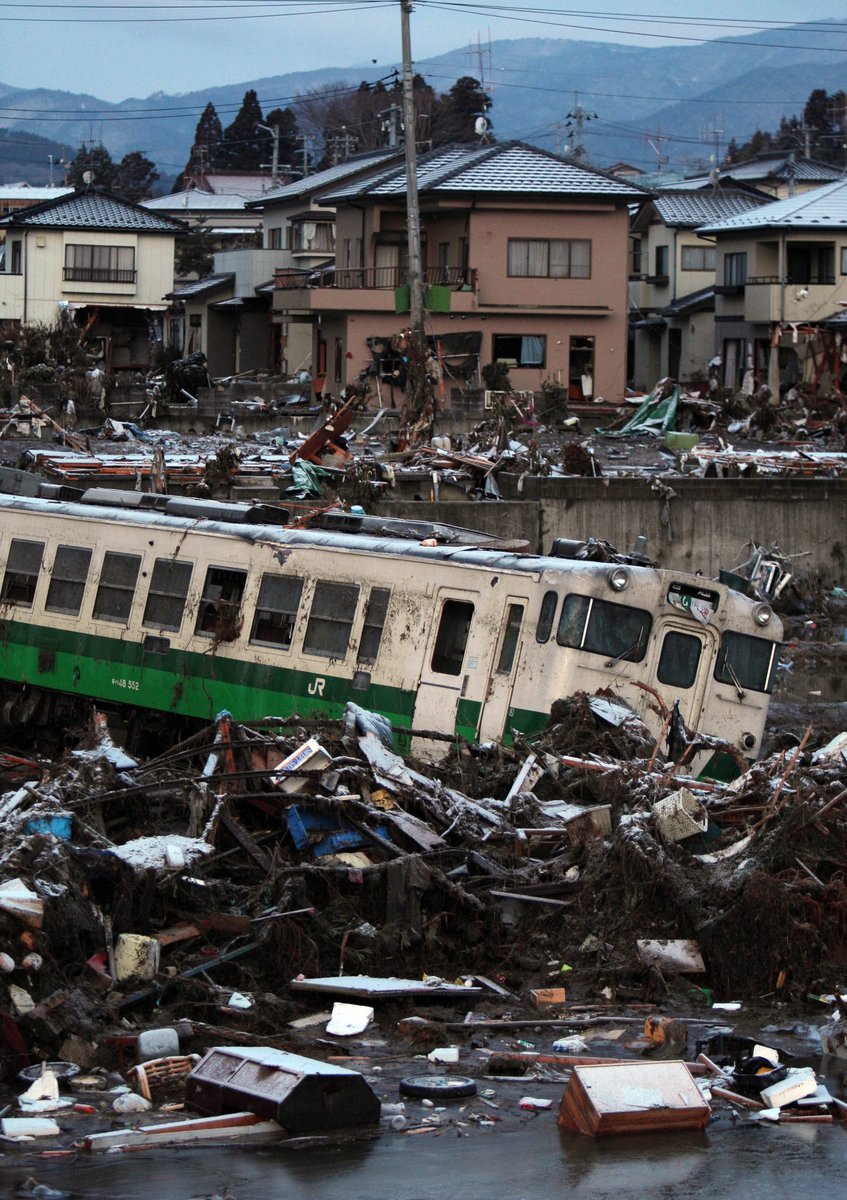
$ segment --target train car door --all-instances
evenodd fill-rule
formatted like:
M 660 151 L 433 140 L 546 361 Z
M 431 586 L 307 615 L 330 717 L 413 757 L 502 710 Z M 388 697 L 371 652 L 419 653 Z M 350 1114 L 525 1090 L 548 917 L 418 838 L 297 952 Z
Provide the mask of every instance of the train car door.
M 508 596 L 505 601 L 499 637 L 491 659 L 491 667 L 486 695 L 481 714 L 478 735 L 479 741 L 498 741 L 503 735 L 511 705 L 512 690 L 522 642 L 524 617 L 528 604 L 527 597 Z
M 678 699 L 685 724 L 691 729 L 697 729 L 704 705 L 708 681 L 710 677 L 718 644 L 717 632 L 710 627 L 698 624 L 695 619 L 671 618 L 659 622 L 651 666 L 652 684 L 668 708 Z
M 474 655 L 470 646 L 477 599 L 476 593 L 441 588 L 438 595 L 437 615 L 426 651 L 418 686 L 413 719 L 413 729 L 451 733 L 456 730 L 459 702 L 467 690 L 470 674 L 478 666 L 478 657 Z M 429 747 L 416 739 L 415 748 L 416 753 L 435 752 L 436 742 Z M 443 753 L 445 744 L 439 743 L 439 749 Z

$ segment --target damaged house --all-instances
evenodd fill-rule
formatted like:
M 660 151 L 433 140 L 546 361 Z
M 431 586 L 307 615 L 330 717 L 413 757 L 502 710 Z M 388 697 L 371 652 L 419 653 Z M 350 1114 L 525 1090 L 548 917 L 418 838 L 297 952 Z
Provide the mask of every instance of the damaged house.
M 700 225 L 749 212 L 769 202 L 768 197 L 751 189 L 724 186 L 703 188 L 693 182 L 689 191 L 679 187 L 658 191 L 635 211 L 632 223 L 632 270 L 630 276 L 630 300 L 632 347 L 631 378 L 637 387 L 649 389 L 657 379 L 669 376 L 686 384 L 704 376 L 705 366 L 713 355 L 715 292 L 715 247 L 705 243 L 695 232 Z
M 270 189 L 260 196 L 244 201 L 244 214 L 262 234 L 262 246 L 232 245 L 215 252 L 210 276 L 181 283 L 167 296 L 172 301 L 169 338 L 184 353 L 204 352 L 213 376 L 229 376 L 254 369 L 293 372 L 311 368 L 312 342 L 310 314 L 284 310 L 273 304 L 274 278 L 283 274 L 303 285 L 314 270 L 335 264 L 335 213 L 316 204 L 320 191 L 375 171 L 398 158 L 398 152 L 384 150 L 354 157 L 325 170 Z M 223 198 L 202 193 L 201 200 L 219 201 Z
M 163 339 L 164 295 L 172 288 L 175 240 L 186 232 L 183 223 L 99 191 L 74 192 L 18 211 L 0 220 L 0 234 L 5 234 L 0 275 L 0 326 L 8 330 L 27 324 L 53 325 L 61 319 L 75 322 L 85 343 L 97 355 L 108 372 L 148 368 L 152 347 Z
M 549 378 L 568 388 L 573 400 L 624 394 L 627 335 L 626 276 L 629 203 L 644 196 L 638 189 L 611 176 L 517 141 L 492 145 L 448 147 L 420 156 L 418 170 L 424 283 L 430 340 L 443 371 L 443 397 L 449 402 L 451 390 L 480 385 L 480 367 L 496 361 L 507 366 L 515 389 L 537 389 Z M 406 183 L 403 167 L 322 194 L 321 204 L 336 208 L 336 266 L 305 279 L 277 271 L 274 311 L 299 313 L 311 321 L 315 376 L 334 392 L 366 372 L 377 379 L 381 398 L 396 400 L 395 389 L 404 385 L 404 362 L 394 339 L 408 324 Z
M 721 355 L 724 386 L 737 390 L 747 369 L 752 368 L 762 383 L 767 382 L 774 396 L 800 384 L 813 396 L 843 392 L 847 355 L 840 330 L 847 301 L 847 180 L 843 180 L 719 221 L 706 222 L 698 231 L 705 244 L 713 243 L 716 250 L 715 353 Z

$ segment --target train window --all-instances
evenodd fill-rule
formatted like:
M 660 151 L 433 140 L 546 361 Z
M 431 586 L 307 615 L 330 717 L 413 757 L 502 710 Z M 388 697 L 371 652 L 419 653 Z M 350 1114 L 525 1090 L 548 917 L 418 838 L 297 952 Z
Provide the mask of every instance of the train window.
M 238 636 L 241 625 L 240 608 L 246 582 L 246 572 L 216 567 L 209 567 L 207 573 L 194 633 L 207 633 L 222 641 L 234 641 Z
M 499 658 L 496 670 L 501 674 L 510 674 L 514 662 L 524 611 L 523 605 L 510 603 L 506 619 L 506 624 Z
M 726 632 L 722 636 L 720 649 L 715 667 L 715 678 L 721 682 L 731 684 L 739 690 L 749 690 L 768 693 L 772 692 L 778 657 L 778 644 L 767 640 L 733 632 Z
M 554 591 L 548 591 L 544 595 L 536 631 L 536 640 L 540 643 L 546 643 L 550 638 L 558 600 L 558 594 Z
M 699 638 L 678 632 L 670 631 L 664 638 L 657 671 L 658 682 L 677 688 L 688 689 L 694 684 L 700 659 L 702 644 Z
M 11 543 L 0 598 L 0 602 L 31 607 L 35 593 L 44 549 L 43 543 L 25 540 L 13 539 Z
M 59 545 L 57 550 L 52 571 L 45 607 L 49 611 L 64 613 L 70 615 L 77 615 L 81 607 L 92 555 L 91 549 Z
M 365 611 L 362 635 L 357 658 L 357 662 L 367 662 L 372 663 L 376 661 L 387 614 L 390 593 L 389 589 L 374 587 L 370 592 Z
M 304 640 L 304 652 L 331 658 L 343 659 L 347 653 L 352 626 L 358 601 L 359 589 L 357 585 L 336 583 L 322 580 L 316 583 L 309 620 Z
M 475 606 L 468 602 L 453 600 L 445 600 L 442 610 L 440 622 L 432 658 L 431 667 L 434 672 L 455 676 L 461 673 L 464 656 Z
M 178 631 L 181 626 L 193 568 L 190 563 L 178 562 L 171 558 L 158 558 L 154 564 L 142 624 L 148 627 Z
M 303 587 L 303 580 L 296 577 L 267 573 L 263 575 L 250 639 L 253 643 L 284 647 L 291 645 Z
M 603 655 L 611 659 L 641 662 L 645 657 L 651 624 L 650 614 L 646 611 L 615 603 L 571 593 L 565 598 L 557 630 L 557 644 Z
M 114 621 L 126 621 L 130 613 L 141 560 L 140 556 L 106 551 L 100 576 L 100 580 L 94 604 L 93 616 L 98 619 Z

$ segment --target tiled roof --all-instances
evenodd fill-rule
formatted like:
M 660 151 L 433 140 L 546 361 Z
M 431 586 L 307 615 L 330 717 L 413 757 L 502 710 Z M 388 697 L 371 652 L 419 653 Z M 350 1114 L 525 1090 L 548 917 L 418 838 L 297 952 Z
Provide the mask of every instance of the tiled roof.
M 654 198 L 654 207 L 665 225 L 670 226 L 695 228 L 709 221 L 718 221 L 742 214 L 768 203 L 766 196 L 759 198 L 748 192 L 736 191 L 701 191 L 684 192 L 676 190 L 669 194 L 660 194 Z
M 182 300 L 200 297 L 214 292 L 224 286 L 233 284 L 235 277 L 234 273 L 223 273 L 210 276 L 183 284 L 168 294 L 168 298 Z
M 471 193 L 542 195 L 571 195 L 616 199 L 624 202 L 643 195 L 643 189 L 608 174 L 520 142 L 507 142 L 474 147 L 452 146 L 429 152 L 418 159 L 417 178 L 419 193 L 440 194 Z M 396 168 L 385 174 L 323 196 L 325 204 L 356 197 L 403 196 L 406 190 L 405 168 Z
M 847 228 L 847 179 L 840 179 L 823 187 L 765 205 L 740 215 L 718 222 L 712 222 L 701 227 L 699 232 L 708 233 L 732 232 L 736 230 L 778 228 Z
M 792 160 L 791 155 L 787 152 L 779 155 L 759 156 L 738 164 L 726 165 L 721 168 L 721 176 L 725 178 L 730 177 L 737 180 L 789 180 L 793 177 L 798 182 L 818 182 L 822 183 L 838 180 L 843 175 L 839 169 L 828 164 L 797 156 Z
M 250 203 L 258 207 L 267 203 L 291 200 L 333 186 L 359 173 L 378 166 L 385 161 L 398 158 L 402 152 L 396 148 L 384 149 L 351 157 L 343 162 L 267 192 L 260 200 L 255 200 Z
M 64 229 L 175 234 L 186 231 L 186 226 L 181 222 L 166 216 L 153 213 L 141 206 L 121 200 L 106 193 L 92 191 L 75 193 L 29 207 L 0 220 L 0 224 L 40 228 Z
M 673 299 L 670 304 L 661 309 L 661 316 L 676 318 L 691 314 L 713 305 L 715 292 L 713 285 Z

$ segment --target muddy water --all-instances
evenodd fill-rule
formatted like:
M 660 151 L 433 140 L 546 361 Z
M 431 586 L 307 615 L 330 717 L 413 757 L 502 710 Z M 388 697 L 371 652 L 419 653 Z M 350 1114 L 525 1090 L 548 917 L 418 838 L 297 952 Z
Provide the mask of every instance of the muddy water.
M 387 1133 L 376 1141 L 329 1150 L 223 1149 L 168 1151 L 81 1159 L 73 1166 L 32 1162 L 18 1171 L 0 1170 L 1 1195 L 15 1196 L 17 1184 L 29 1176 L 86 1200 L 187 1200 L 227 1195 L 236 1200 L 484 1200 L 544 1200 L 575 1195 L 600 1200 L 678 1198 L 710 1200 L 777 1200 L 814 1195 L 815 1200 L 842 1200 L 847 1169 L 847 1126 L 792 1125 L 763 1128 L 725 1115 L 715 1116 L 706 1132 L 593 1139 L 559 1131 L 549 1111 L 529 1119 L 520 1130 L 457 1136 L 455 1129 L 417 1136 Z

